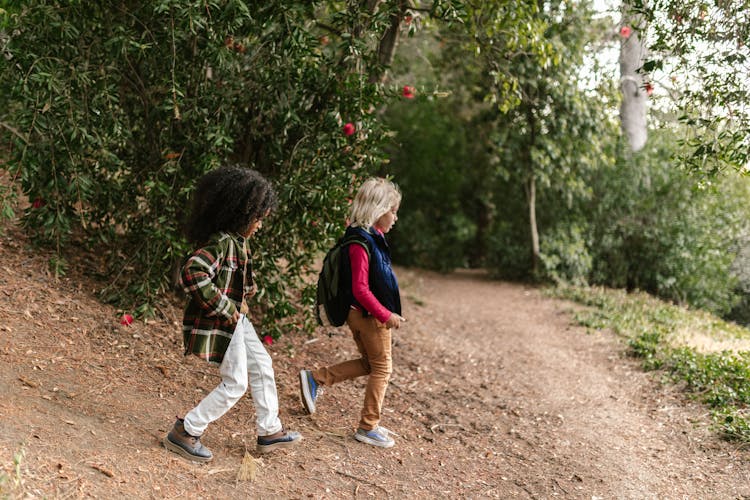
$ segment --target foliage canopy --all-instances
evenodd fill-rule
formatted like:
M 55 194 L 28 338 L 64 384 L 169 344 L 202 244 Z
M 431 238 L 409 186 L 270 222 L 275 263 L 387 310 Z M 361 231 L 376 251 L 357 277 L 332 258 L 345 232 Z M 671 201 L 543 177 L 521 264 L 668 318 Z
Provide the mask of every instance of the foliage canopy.
M 319 250 L 343 229 L 347 199 L 360 179 L 381 166 L 383 131 L 374 113 L 384 100 L 399 97 L 379 79 L 386 67 L 380 43 L 399 28 L 405 5 L 400 2 L 248 2 L 233 0 L 139 2 L 130 0 L 116 3 L 35 1 L 4 3 L 0 87 L 4 111 L 0 121 L 10 137 L 10 159 L 4 168 L 32 203 L 23 213 L 24 224 L 43 242 L 56 248 L 55 273 L 65 273 L 67 254 L 82 245 L 104 260 L 94 267 L 108 279 L 103 298 L 149 315 L 170 283 L 170 273 L 189 251 L 180 230 L 194 181 L 211 168 L 230 161 L 254 167 L 274 181 L 281 206 L 253 247 L 262 289 L 260 296 L 268 326 L 277 335 L 282 327 L 273 320 L 295 315 L 295 290 L 304 290 L 301 304 L 311 305 L 312 294 L 304 285 L 304 274 Z M 449 1 L 435 1 L 431 9 L 437 17 L 453 18 L 457 12 Z M 5 190 L 3 206 L 8 216 L 15 190 Z M 353 135 L 341 133 L 347 122 L 357 130 Z

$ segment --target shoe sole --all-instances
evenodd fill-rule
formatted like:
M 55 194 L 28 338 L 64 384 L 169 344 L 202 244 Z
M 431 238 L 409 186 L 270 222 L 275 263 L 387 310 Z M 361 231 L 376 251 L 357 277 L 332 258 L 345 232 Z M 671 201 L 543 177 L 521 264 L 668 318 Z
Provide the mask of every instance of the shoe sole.
M 211 461 L 213 457 L 201 457 L 193 455 L 186 451 L 185 449 L 169 440 L 167 436 L 163 440 L 163 444 L 167 450 L 171 451 L 189 460 L 197 462 L 204 463 Z
M 316 409 L 314 401 L 312 400 L 312 396 L 310 392 L 309 383 L 307 379 L 307 371 L 300 371 L 299 375 L 300 381 L 300 385 L 301 401 L 304 407 L 308 414 L 314 414 Z
M 257 444 L 256 449 L 258 453 L 267 453 L 277 449 L 281 449 L 293 447 L 299 443 L 302 439 L 301 435 L 299 438 L 291 441 L 282 441 L 266 445 Z
M 395 446 L 395 441 L 392 440 L 388 442 L 377 441 L 362 435 L 355 433 L 354 437 L 357 441 L 374 446 L 384 448 L 389 448 Z

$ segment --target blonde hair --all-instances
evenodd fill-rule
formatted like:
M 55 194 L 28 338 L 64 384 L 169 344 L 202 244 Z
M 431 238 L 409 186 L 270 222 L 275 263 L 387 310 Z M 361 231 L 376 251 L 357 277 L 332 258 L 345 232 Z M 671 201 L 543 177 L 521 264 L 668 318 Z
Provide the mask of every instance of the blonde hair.
M 350 213 L 350 225 L 357 227 L 362 227 L 366 229 L 370 227 L 383 215 L 400 204 L 402 196 L 400 191 L 394 183 L 384 178 L 370 178 L 363 183 L 356 195 L 352 203 Z

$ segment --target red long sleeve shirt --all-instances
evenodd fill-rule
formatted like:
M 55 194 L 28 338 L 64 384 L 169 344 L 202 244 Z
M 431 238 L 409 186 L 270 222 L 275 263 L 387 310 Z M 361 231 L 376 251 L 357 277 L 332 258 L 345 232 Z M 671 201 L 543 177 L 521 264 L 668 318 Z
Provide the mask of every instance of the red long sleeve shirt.
M 352 290 L 354 298 L 374 317 L 382 323 L 386 323 L 392 313 L 379 302 L 370 289 L 369 284 L 369 258 L 367 252 L 361 245 L 355 244 L 349 244 L 349 255 L 351 264 L 352 278 Z

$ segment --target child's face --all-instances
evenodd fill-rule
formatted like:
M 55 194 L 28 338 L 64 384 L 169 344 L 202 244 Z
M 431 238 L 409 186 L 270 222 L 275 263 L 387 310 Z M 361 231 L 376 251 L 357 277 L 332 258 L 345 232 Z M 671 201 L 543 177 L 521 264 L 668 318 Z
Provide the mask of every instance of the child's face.
M 243 237 L 248 238 L 252 237 L 256 232 L 262 228 L 263 223 L 263 219 L 269 215 L 269 212 L 266 212 L 262 218 L 258 219 L 251 223 L 247 230 L 242 234 Z
M 387 212 L 377 219 L 374 225 L 375 227 L 384 233 L 388 233 L 398 219 L 397 213 L 400 206 L 395 205 Z

